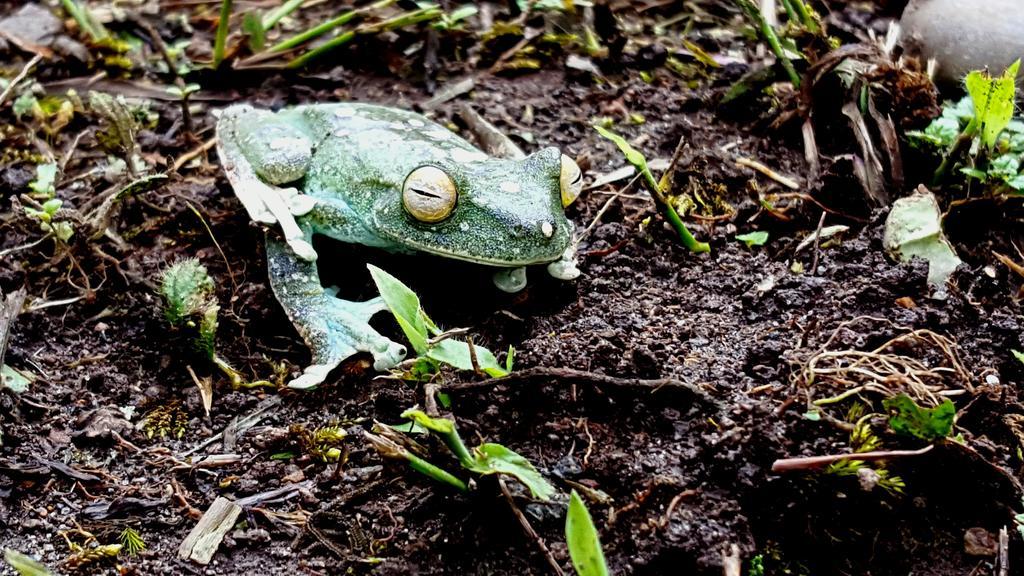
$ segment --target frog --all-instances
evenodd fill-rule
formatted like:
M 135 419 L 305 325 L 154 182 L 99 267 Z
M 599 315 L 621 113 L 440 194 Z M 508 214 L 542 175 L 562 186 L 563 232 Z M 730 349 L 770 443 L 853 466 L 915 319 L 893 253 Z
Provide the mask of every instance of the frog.
M 265 226 L 267 268 L 273 293 L 311 352 L 311 362 L 287 386 L 301 390 L 321 385 L 340 363 L 359 353 L 370 353 L 376 371 L 389 371 L 406 359 L 406 347 L 377 332 L 369 323 L 373 316 L 388 309 L 381 296 L 360 303 L 339 298 L 337 288 L 322 286 L 312 237 L 321 235 L 341 242 L 406 254 L 428 254 L 494 268 L 494 285 L 507 292 L 517 292 L 527 285 L 527 266 L 544 265 L 552 276 L 567 281 L 578 278 L 572 224 L 564 211 L 582 192 L 583 173 L 575 161 L 552 146 L 520 158 L 491 157 L 452 130 L 414 111 L 368 103 L 336 102 L 290 106 L 275 111 L 238 103 L 220 111 L 216 126 L 217 152 L 230 186 L 252 220 Z M 456 287 L 457 277 L 448 279 Z

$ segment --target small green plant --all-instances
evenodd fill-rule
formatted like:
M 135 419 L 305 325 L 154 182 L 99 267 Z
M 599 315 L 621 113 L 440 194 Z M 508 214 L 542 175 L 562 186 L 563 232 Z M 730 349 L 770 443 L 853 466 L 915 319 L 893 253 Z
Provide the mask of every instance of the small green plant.
M 347 435 L 343 428 L 335 424 L 331 424 L 319 427 L 312 432 L 300 424 L 294 424 L 289 429 L 292 435 L 296 437 L 303 452 L 314 458 L 326 463 L 338 462 L 345 453 L 341 447 Z
M 565 533 L 568 550 L 574 568 L 578 576 L 608 576 L 609 572 L 597 530 L 590 514 L 577 492 L 573 490 L 570 495 L 570 499 L 565 524 Z
M 458 31 L 462 30 L 465 20 L 475 15 L 479 12 L 479 8 L 472 4 L 465 4 L 449 12 L 443 12 L 437 21 L 432 24 L 433 29 L 447 32 Z M 433 2 L 416 2 L 420 8 L 429 8 L 433 6 Z
M 136 114 L 123 97 L 119 95 L 115 97 L 102 92 L 92 91 L 89 95 L 89 109 L 100 118 L 106 125 L 106 129 L 97 134 L 97 139 L 104 148 L 122 158 L 131 177 L 136 180 L 139 176 L 136 162 L 137 140 L 137 134 L 141 126 Z
M 147 438 L 165 438 L 169 437 L 179 439 L 185 435 L 188 422 L 188 414 L 182 409 L 180 400 L 173 400 L 165 404 L 158 406 L 148 412 L 142 420 L 142 429 Z
M 905 482 L 898 476 L 892 475 L 882 462 L 876 462 L 873 466 L 867 462 L 851 458 L 838 461 L 830 465 L 825 469 L 825 473 L 841 477 L 853 477 L 861 481 L 863 486 L 867 487 L 878 486 L 892 495 L 900 495 L 905 488 Z M 875 414 L 865 414 L 864 404 L 854 403 L 849 410 L 846 419 L 853 423 L 854 427 L 849 436 L 849 442 L 852 452 L 857 453 L 871 452 L 881 449 L 881 440 L 871 428 L 870 421 Z
M 10 548 L 4 548 L 4 560 L 17 572 L 19 576 L 52 576 L 52 573 L 47 569 L 45 565 L 18 551 Z
M 933 178 L 933 185 L 945 184 L 953 168 L 960 164 L 959 173 L 986 185 L 997 195 L 1024 195 L 1024 176 L 1021 172 L 1020 158 L 1024 153 L 1024 121 L 1013 117 L 1016 88 L 1016 77 L 1020 64 L 1018 60 L 999 77 L 993 77 L 982 71 L 973 71 L 964 79 L 968 94 L 957 103 L 946 103 L 940 117 L 936 119 L 923 131 L 908 132 L 911 141 L 943 150 L 943 159 Z
M 134 556 L 146 549 L 146 543 L 137 531 L 130 527 L 126 527 L 119 535 L 119 541 L 122 546 L 122 551 L 130 556 Z
M 896 433 L 930 442 L 936 441 L 948 437 L 951 433 L 956 414 L 955 406 L 951 400 L 946 398 L 937 406 L 933 408 L 923 408 L 919 406 L 905 393 L 883 400 L 883 406 L 891 415 L 889 421 L 890 426 Z
M 449 336 L 432 321 L 422 309 L 418 296 L 398 279 L 377 267 L 368 265 L 371 276 L 382 298 L 402 330 L 418 357 L 414 369 L 425 376 L 436 373 L 440 364 L 446 364 L 458 369 L 482 372 L 493 377 L 506 376 L 511 368 L 511 355 L 504 366 L 500 365 L 492 352 L 486 348 Z
M 39 199 L 51 199 L 56 195 L 55 187 L 58 171 L 58 167 L 56 163 L 45 163 L 36 166 L 36 178 L 29 183 L 29 187 L 32 192 L 32 197 Z
M 109 33 L 100 22 L 96 20 L 88 9 L 79 5 L 75 0 L 61 0 L 63 7 L 77 24 L 81 30 L 87 34 L 94 43 L 98 43 L 109 38 Z
M 763 554 L 757 554 L 750 559 L 748 571 L 748 576 L 765 576 L 764 558 Z
M 70 223 L 66 221 L 57 221 L 56 217 L 63 204 L 63 200 L 52 198 L 42 204 L 39 209 L 31 207 L 25 207 L 24 210 L 28 217 L 38 220 L 42 231 L 51 236 L 60 244 L 66 244 L 70 239 L 74 233 L 74 229 Z
M 179 79 L 179 84 L 166 88 L 167 92 L 179 99 L 182 112 L 182 120 L 185 130 L 191 135 L 193 131 L 193 123 L 190 108 L 190 103 L 191 95 L 200 90 L 200 85 L 193 83 L 185 83 Z
M 756 246 L 762 246 L 769 240 L 769 233 L 764 231 L 755 231 L 749 233 L 737 235 L 734 237 L 738 240 L 742 242 L 749 248 Z
M 656 202 L 664 212 L 667 219 L 676 231 L 684 245 L 693 252 L 700 253 L 710 252 L 710 246 L 706 243 L 697 241 L 684 223 L 670 200 L 666 196 L 669 192 L 670 174 L 666 171 L 660 182 L 655 179 L 649 167 L 645 156 L 633 147 L 621 136 L 599 125 L 593 125 L 594 129 L 602 136 L 615 144 L 625 156 L 626 160 L 640 172 Z
M 176 262 L 163 273 L 160 290 L 165 303 L 164 313 L 168 321 L 175 327 L 192 329 L 196 331 L 195 344 L 229 379 L 233 387 L 273 386 L 270 382 L 262 381 L 246 383 L 242 375 L 233 368 L 217 354 L 215 343 L 220 308 L 214 292 L 215 285 L 206 268 L 197 259 L 191 258 Z
M 226 50 L 226 42 L 228 34 L 233 2 L 232 0 L 222 0 L 215 37 L 213 53 L 213 68 L 218 68 L 225 58 Z
M 411 409 L 403 412 L 402 417 L 411 420 L 414 425 L 438 436 L 466 471 L 481 476 L 496 474 L 511 476 L 526 486 L 534 498 L 548 502 L 556 490 L 533 466 L 526 458 L 500 444 L 484 442 L 471 451 L 462 440 L 453 421 L 442 418 L 434 418 L 417 409 Z M 391 427 L 377 427 L 376 434 L 366 433 L 367 440 L 383 455 L 390 458 L 407 460 L 412 468 L 430 477 L 464 491 L 468 491 L 468 484 L 454 475 L 427 461 L 399 443 L 404 438 L 392 436 L 398 431 Z

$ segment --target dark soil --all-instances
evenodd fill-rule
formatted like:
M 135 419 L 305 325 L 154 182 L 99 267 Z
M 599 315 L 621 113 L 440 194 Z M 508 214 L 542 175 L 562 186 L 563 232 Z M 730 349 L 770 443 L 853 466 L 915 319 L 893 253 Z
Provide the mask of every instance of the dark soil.
M 1016 279 L 991 254 L 1014 254 L 1014 223 L 993 207 L 965 213 L 950 229 L 965 261 L 946 300 L 932 299 L 925 262 L 897 265 L 883 254 L 880 236 L 886 208 L 872 210 L 840 160 L 800 198 L 779 199 L 775 211 L 762 210 L 757 197 L 785 192 L 778 183 L 735 165 L 735 157 L 754 158 L 784 175 L 805 176 L 799 131 L 769 128 L 772 113 L 762 99 L 723 111 L 716 104 L 748 65 L 733 64 L 687 83 L 662 67 L 645 83 L 627 61 L 599 82 L 554 61 L 541 72 L 481 76 L 470 95 L 443 104 L 432 115 L 443 123 L 455 122 L 455 106 L 467 101 L 510 135 L 531 134 L 525 148 L 555 145 L 584 164 L 589 181 L 623 165 L 621 154 L 589 127 L 595 119 L 628 111 L 646 120 L 634 126 L 616 116 L 618 130 L 651 158 L 669 158 L 681 137 L 688 145 L 676 172 L 676 186 L 737 208 L 729 215 L 688 220 L 698 236 L 711 242 L 712 255 L 690 254 L 635 187 L 613 204 L 580 247 L 582 278 L 563 284 L 534 269 L 527 290 L 511 297 L 492 289 L 487 270 L 434 258 L 398 256 L 327 242 L 318 245 L 324 284 L 340 284 L 345 297 L 366 298 L 374 293 L 364 263 L 374 262 L 410 284 L 440 325 L 471 327 L 476 342 L 500 351 L 514 345 L 516 372 L 509 380 L 477 381 L 473 374 L 445 374 L 452 416 L 466 441 L 499 442 L 526 456 L 563 491 L 580 484 L 608 494 L 608 502 L 589 501 L 614 574 L 722 574 L 723 556 L 735 544 L 745 573 L 759 557 L 767 574 L 967 575 L 992 573 L 994 558 L 966 553 L 967 529 L 1010 530 L 1011 574 L 1024 574 L 1013 516 L 1021 507 L 1023 366 L 1009 351 L 1024 348 Z M 215 277 L 222 307 L 218 351 L 249 377 L 275 379 L 275 363 L 294 374 L 308 362 L 308 352 L 271 294 L 264 262 L 263 235 L 234 198 L 212 152 L 178 171 L 165 185 L 125 201 L 114 226 L 126 243 L 76 236 L 70 245 L 75 264 L 48 242 L 0 257 L 0 289 L 27 288 L 29 305 L 14 324 L 5 362 L 39 376 L 27 394 L 0 394 L 0 545 L 31 553 L 63 573 L 69 550 L 59 532 L 81 528 L 110 544 L 127 525 L 139 531 L 149 548 L 138 556 L 117 558 L 123 574 L 551 574 L 537 542 L 526 536 L 494 478 L 482 478 L 469 495 L 455 492 L 378 455 L 360 436 L 375 421 L 398 423 L 403 410 L 425 402 L 423 386 L 375 377 L 364 358 L 350 361 L 315 392 L 235 390 L 193 350 L 186 335 L 169 329 L 156 288 L 160 271 L 179 258 L 197 256 Z M 856 477 L 812 472 L 772 473 L 774 459 L 849 452 L 849 433 L 826 421 L 805 418 L 809 389 L 798 375 L 802 364 L 845 323 L 860 317 L 828 344 L 830 350 L 870 350 L 907 331 L 928 329 L 950 339 L 969 376 L 969 392 L 954 397 L 963 445 L 945 440 L 926 455 L 890 460 L 888 470 L 907 484 L 900 494 L 862 488 Z M 381 44 L 403 38 L 371 40 L 341 52 L 335 66 L 296 75 L 264 70 L 197 75 L 196 141 L 183 136 L 180 106 L 150 89 L 158 122 L 137 137 L 141 154 L 158 171 L 212 136 L 213 110 L 236 100 L 267 107 L 351 99 L 412 108 L 430 98 L 419 62 L 405 62 Z M 239 499 L 297 482 L 302 489 L 246 509 L 207 569 L 177 558 L 177 547 L 215 497 Z M 112 185 L 85 173 L 103 162 L 94 119 L 80 118 L 45 144 L 59 157 L 83 133 L 56 190 L 68 208 L 79 208 Z M 33 177 L 32 162 L 0 164 L 0 251 L 32 242 L 41 234 L 15 200 Z M 532 502 L 510 481 L 515 500 L 566 574 L 572 570 L 563 540 L 565 494 L 550 503 Z M 314 428 L 338 421 L 349 432 L 343 464 L 326 464 L 311 457 L 273 458 L 297 447 L 289 426 Z M 218 442 L 185 454 L 274 395 L 283 401 L 231 447 Z M 795 249 L 818 226 L 819 200 L 837 207 L 825 224 L 848 224 L 849 232 L 817 248 Z M 849 35 L 884 26 L 889 12 L 846 9 L 830 15 Z M 590 224 L 618 184 L 585 192 L 568 213 L 580 230 Z M 84 86 L 84 66 L 61 58 L 41 64 L 35 77 L 47 87 L 71 77 Z M 181 418 L 169 435 L 149 437 L 141 424 L 154 409 Z M 186 366 L 216 382 L 209 418 Z M 234 464 L 207 469 L 175 466 L 226 452 L 241 457 Z M 443 45 L 440 88 L 464 71 Z M 884 449 L 916 449 L 923 444 L 877 429 Z M 770 231 L 768 245 L 748 248 L 733 236 L 753 230 Z M 4 76 L 15 75 L 28 58 L 10 46 Z M 455 469 L 440 443 L 426 441 L 436 462 Z M 110 560 L 85 565 L 84 573 L 118 573 Z M 169 42 L 177 31 L 169 22 L 146 14 Z M 899 354 L 931 361 L 928 350 L 910 345 Z M 823 146 L 848 147 L 853 136 L 836 133 Z M 130 78 L 106 80 L 106 91 L 129 90 Z M 397 340 L 398 328 L 382 315 L 375 323 Z M 919 184 L 911 175 L 895 197 Z M 614 5 L 620 18 L 641 17 Z M 880 396 L 864 395 L 881 412 Z

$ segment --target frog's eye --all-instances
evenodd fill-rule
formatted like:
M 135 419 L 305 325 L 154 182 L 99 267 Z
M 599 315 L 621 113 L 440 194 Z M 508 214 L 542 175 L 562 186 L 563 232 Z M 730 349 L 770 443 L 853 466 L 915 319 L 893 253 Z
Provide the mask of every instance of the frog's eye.
M 457 192 L 454 181 L 441 169 L 431 166 L 425 166 L 413 170 L 407 177 L 403 185 L 402 199 L 404 207 L 408 213 L 421 222 L 432 223 L 440 222 L 450 215 L 455 206 L 457 198 Z
M 560 183 L 561 191 L 561 200 L 563 207 L 569 206 L 579 195 L 582 189 L 583 181 L 583 177 L 582 172 L 576 163 L 566 155 L 561 155 L 561 162 Z

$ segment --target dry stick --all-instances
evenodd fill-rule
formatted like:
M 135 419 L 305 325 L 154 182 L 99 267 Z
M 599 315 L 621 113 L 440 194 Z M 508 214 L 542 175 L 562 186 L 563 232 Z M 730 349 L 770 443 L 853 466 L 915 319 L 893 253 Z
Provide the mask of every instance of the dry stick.
M 21 81 L 25 79 L 35 65 L 39 63 L 42 59 L 42 55 L 36 54 L 22 69 L 14 79 L 10 82 L 6 88 L 0 95 L 0 106 L 2 106 L 6 100 Z
M 233 291 L 231 301 L 233 302 L 238 291 L 238 287 L 232 265 L 226 256 L 211 228 L 202 215 L 191 202 L 186 201 L 187 205 L 200 221 L 207 232 L 226 266 L 233 287 Z
M 575 243 L 578 246 L 592 231 L 600 221 L 603 216 L 615 201 L 622 196 L 625 192 L 631 188 L 642 175 L 638 172 L 631 180 L 612 195 L 602 206 L 586 229 L 576 238 Z
M 516 503 L 503 478 L 499 475 L 498 480 L 498 484 L 512 511 L 526 535 L 535 543 L 542 552 L 553 572 L 558 576 L 564 576 L 563 570 L 543 540 L 532 527 L 528 520 Z
M 198 147 L 186 153 L 177 159 L 172 166 L 172 172 L 177 172 L 187 163 L 198 156 L 207 152 L 217 144 L 217 138 L 215 137 L 210 139 Z
M 814 253 L 811 271 L 811 276 L 815 276 L 817 271 L 820 255 L 820 239 L 827 212 L 822 211 L 817 227 L 814 238 Z
M 1007 526 L 1003 526 L 999 531 L 998 560 L 997 565 L 998 569 L 997 576 L 1009 576 L 1009 538 Z
M 772 466 L 772 472 L 783 472 L 812 469 L 828 465 L 843 460 L 873 461 L 904 457 L 917 456 L 925 454 L 933 449 L 934 444 L 918 450 L 906 450 L 876 451 L 833 455 L 777 459 Z
M 788 188 L 795 190 L 799 190 L 800 186 L 798 182 L 786 176 L 780 174 L 762 163 L 752 159 L 743 157 L 740 157 L 735 160 L 736 165 L 752 169 L 764 175 Z

